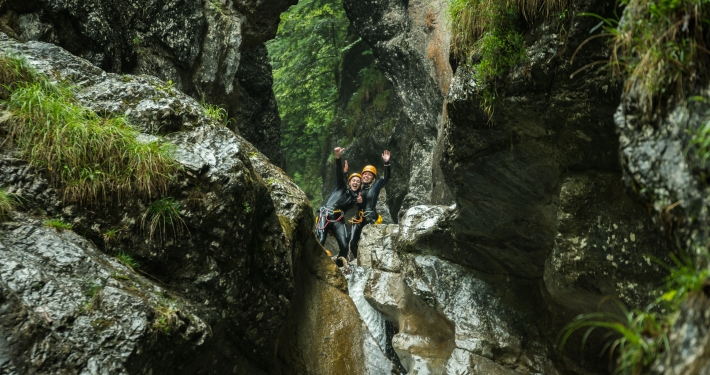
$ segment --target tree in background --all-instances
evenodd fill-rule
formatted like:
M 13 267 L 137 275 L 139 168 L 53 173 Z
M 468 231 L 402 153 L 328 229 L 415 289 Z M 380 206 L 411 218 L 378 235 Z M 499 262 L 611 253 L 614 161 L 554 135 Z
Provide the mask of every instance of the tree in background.
M 276 38 L 267 44 L 274 77 L 274 90 L 282 119 L 281 144 L 285 158 L 285 170 L 307 194 L 315 207 L 320 206 L 322 179 L 320 171 L 326 136 L 328 136 L 338 97 L 338 88 L 343 52 L 350 47 L 346 41 L 348 22 L 342 4 L 342 0 L 302 0 L 281 15 L 281 21 Z

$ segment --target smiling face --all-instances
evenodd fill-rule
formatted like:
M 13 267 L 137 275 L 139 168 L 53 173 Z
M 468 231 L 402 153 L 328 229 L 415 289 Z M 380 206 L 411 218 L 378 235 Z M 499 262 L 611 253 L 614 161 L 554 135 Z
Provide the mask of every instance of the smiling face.
M 349 185 L 352 191 L 358 191 L 360 187 L 362 182 L 360 178 L 358 177 L 354 177 L 350 179 Z
M 374 178 L 374 174 L 370 172 L 364 172 L 362 175 L 362 182 L 366 184 L 369 184 Z

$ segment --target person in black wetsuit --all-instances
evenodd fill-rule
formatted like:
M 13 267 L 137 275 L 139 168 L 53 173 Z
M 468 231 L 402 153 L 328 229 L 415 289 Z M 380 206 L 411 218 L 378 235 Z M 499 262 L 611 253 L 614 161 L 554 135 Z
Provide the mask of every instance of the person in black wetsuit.
M 371 165 L 365 166 L 361 172 L 362 178 L 362 202 L 358 203 L 359 211 L 359 216 L 350 221 L 353 225 L 352 234 L 349 246 L 353 256 L 357 257 L 358 245 L 359 240 L 362 230 L 365 225 L 378 222 L 379 215 L 376 210 L 376 207 L 380 191 L 390 178 L 390 152 L 385 150 L 382 155 L 384 163 L 384 176 L 377 181 L 377 171 L 375 167 Z
M 347 172 L 347 161 L 345 162 L 345 171 L 342 166 L 340 157 L 344 149 L 339 147 L 334 150 L 336 158 L 336 178 L 337 184 L 334 190 L 326 202 L 324 206 L 320 207 L 317 225 L 317 236 L 321 245 L 325 244 L 328 231 L 332 234 L 338 243 L 339 249 L 339 255 L 336 260 L 336 264 L 341 267 L 345 264 L 344 260 L 347 256 L 349 238 L 344 218 L 344 212 L 351 208 L 353 204 L 361 202 L 362 200 L 358 193 L 361 187 L 361 174 L 353 173 L 346 182 L 344 173 Z

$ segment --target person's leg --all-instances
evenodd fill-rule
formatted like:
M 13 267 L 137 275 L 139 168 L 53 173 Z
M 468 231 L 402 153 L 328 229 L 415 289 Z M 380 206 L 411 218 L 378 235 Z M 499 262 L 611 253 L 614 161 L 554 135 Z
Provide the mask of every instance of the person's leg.
M 358 250 L 358 245 L 361 233 L 363 228 L 366 225 L 363 221 L 362 223 L 354 225 L 353 224 L 353 228 L 349 246 L 350 250 L 355 258 L 357 258 Z
M 347 259 L 348 249 L 348 242 L 349 238 L 346 225 L 342 220 L 337 222 L 332 222 L 332 227 L 333 233 L 338 243 L 339 248 L 339 252 L 338 256 L 341 256 Z
M 322 246 L 324 246 L 327 238 L 328 229 L 329 225 L 328 224 L 325 228 L 321 229 L 316 228 L 318 229 L 317 230 L 316 232 L 318 240 Z

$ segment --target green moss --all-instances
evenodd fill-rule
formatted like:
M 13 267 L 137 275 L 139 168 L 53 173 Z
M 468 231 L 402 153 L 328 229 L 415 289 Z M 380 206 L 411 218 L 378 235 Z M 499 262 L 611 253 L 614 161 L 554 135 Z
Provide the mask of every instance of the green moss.
M 54 219 L 49 219 L 44 221 L 43 223 L 45 227 L 51 228 L 53 229 L 62 231 L 63 230 L 70 230 L 72 229 L 72 225 L 65 222 L 60 219 L 56 218 L 52 218 Z
M 295 229 L 295 223 L 291 219 L 286 216 L 282 215 L 278 215 L 279 221 L 284 232 L 284 233 L 289 240 L 293 238 L 293 233 Z
M 153 196 L 166 189 L 179 167 L 172 157 L 174 146 L 161 141 L 145 143 L 137 142 L 138 131 L 132 127 L 124 117 L 102 118 L 92 111 L 78 104 L 74 96 L 73 88 L 62 84 L 53 84 L 45 77 L 35 72 L 22 60 L 9 57 L 0 57 L 0 84 L 4 85 L 5 92 L 0 92 L 0 98 L 6 99 L 6 106 L 16 117 L 7 124 L 9 137 L 19 149 L 23 158 L 29 161 L 32 166 L 46 169 L 53 184 L 63 186 L 65 200 L 100 203 L 110 201 L 116 196 L 135 194 L 146 197 Z

